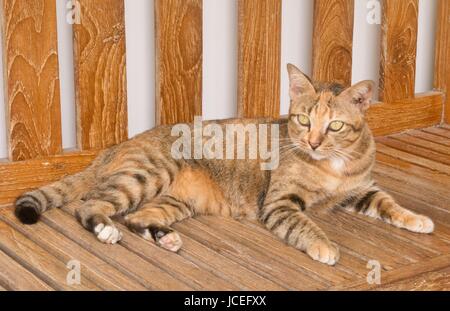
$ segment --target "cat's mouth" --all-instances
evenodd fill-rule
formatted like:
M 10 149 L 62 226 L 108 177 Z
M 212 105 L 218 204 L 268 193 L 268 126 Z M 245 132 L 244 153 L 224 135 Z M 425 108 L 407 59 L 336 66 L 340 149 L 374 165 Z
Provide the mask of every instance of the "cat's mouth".
M 313 150 L 309 149 L 311 150 L 307 150 L 307 153 L 315 160 L 323 160 L 327 158 L 327 155 L 317 150 Z

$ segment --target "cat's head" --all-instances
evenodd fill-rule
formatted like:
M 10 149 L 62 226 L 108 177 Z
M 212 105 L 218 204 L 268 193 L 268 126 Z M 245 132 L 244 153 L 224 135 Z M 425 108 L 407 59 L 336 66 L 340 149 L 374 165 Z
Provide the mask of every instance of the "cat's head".
M 366 126 L 364 115 L 371 102 L 375 85 L 373 81 L 362 81 L 346 89 L 336 84 L 321 84 L 313 85 L 309 78 L 293 65 L 289 64 L 288 69 L 290 81 L 290 95 L 291 101 L 288 124 L 290 139 L 313 158 L 319 160 L 344 154 L 358 139 Z

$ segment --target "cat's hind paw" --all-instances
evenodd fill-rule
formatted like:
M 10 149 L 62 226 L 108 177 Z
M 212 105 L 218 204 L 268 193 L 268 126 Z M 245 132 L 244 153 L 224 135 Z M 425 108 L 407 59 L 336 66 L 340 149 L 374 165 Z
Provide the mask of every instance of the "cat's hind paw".
M 99 240 L 104 243 L 109 244 L 115 244 L 121 240 L 122 238 L 122 234 L 115 226 L 111 225 L 106 225 L 102 223 L 100 223 L 94 228 L 94 232 Z

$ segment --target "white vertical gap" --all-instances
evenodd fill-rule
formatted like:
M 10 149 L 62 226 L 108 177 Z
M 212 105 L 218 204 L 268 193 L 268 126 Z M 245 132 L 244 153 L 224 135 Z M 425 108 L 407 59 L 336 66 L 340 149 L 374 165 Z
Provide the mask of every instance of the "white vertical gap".
M 237 36 L 238 32 L 238 13 L 237 0 L 203 0 L 203 86 L 202 115 L 205 120 L 230 118 L 237 116 L 237 81 L 238 77 L 237 70 L 238 40 Z
M 314 0 L 284 0 L 282 3 L 282 37 L 281 60 L 281 97 L 280 114 L 284 115 L 288 113 L 290 104 L 289 93 L 289 79 L 286 66 L 289 62 L 295 65 L 306 74 L 310 76 L 312 72 L 312 45 L 313 23 L 313 16 Z
M 415 90 L 417 93 L 433 90 L 434 73 L 435 51 L 436 26 L 437 12 L 437 0 L 419 0 L 419 13 L 417 46 L 416 69 Z
M 128 133 L 130 138 L 155 126 L 155 31 L 154 8 L 154 0 L 125 0 L 126 51 L 127 81 L 128 128 Z
M 364 80 L 373 80 L 377 85 L 375 94 L 375 98 L 378 99 L 378 88 L 380 75 L 381 41 L 381 25 L 376 23 L 372 23 L 375 19 L 368 18 L 369 14 L 373 13 L 372 10 L 376 10 L 376 7 L 371 7 L 367 5 L 375 1 L 365 0 L 355 0 L 354 19 L 353 46 L 352 82 L 355 83 Z M 377 11 L 371 17 L 381 13 L 381 11 Z
M 57 22 L 58 54 L 59 64 L 60 89 L 61 99 L 61 115 L 62 137 L 62 143 L 64 149 L 72 148 L 76 147 L 76 121 L 75 98 L 74 70 L 73 47 L 73 29 L 71 24 L 67 22 L 66 17 L 69 11 L 66 7 L 67 1 L 56 0 Z
M 4 91 L 5 89 L 6 81 L 4 81 L 3 66 L 3 56 L 4 50 L 0 48 L 0 106 L 0 160 L 8 157 L 7 135 L 6 122 L 6 104 L 5 100 L 6 100 Z M 3 42 L 2 31 L 0 31 L 0 42 Z

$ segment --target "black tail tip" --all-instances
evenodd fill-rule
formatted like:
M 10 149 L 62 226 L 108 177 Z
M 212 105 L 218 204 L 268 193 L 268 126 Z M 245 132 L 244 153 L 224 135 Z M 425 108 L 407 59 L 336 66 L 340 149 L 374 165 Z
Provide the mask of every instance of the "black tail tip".
M 15 213 L 16 217 L 24 224 L 30 225 L 33 224 L 37 223 L 40 217 L 37 207 L 33 205 L 28 202 L 24 202 L 16 206 L 15 211 Z

